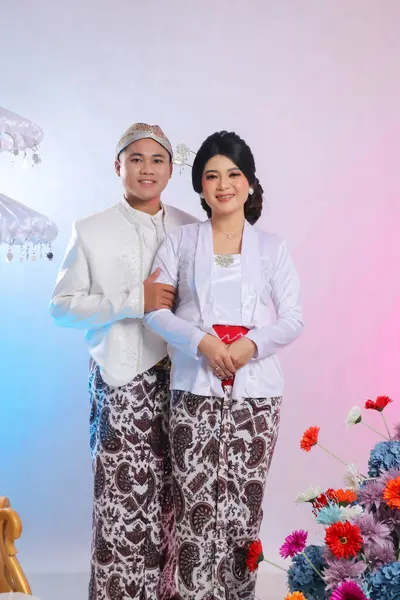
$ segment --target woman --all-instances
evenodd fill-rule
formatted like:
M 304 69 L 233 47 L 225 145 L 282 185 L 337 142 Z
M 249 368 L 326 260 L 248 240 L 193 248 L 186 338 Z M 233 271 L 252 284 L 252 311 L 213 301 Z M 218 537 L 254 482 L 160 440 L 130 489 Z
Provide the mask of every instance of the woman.
M 209 218 L 204 223 L 187 225 L 166 237 L 157 254 L 153 268 L 161 268 L 160 281 L 178 288 L 175 314 L 166 308 L 147 314 L 145 324 L 168 342 L 172 365 L 170 431 L 173 467 L 177 534 L 179 593 L 184 600 L 234 600 L 255 598 L 255 575 L 248 571 L 245 561 L 249 543 L 258 537 L 262 518 L 262 504 L 266 480 L 277 437 L 283 381 L 275 351 L 295 340 L 303 327 L 299 296 L 299 281 L 285 242 L 274 235 L 256 230 L 252 226 L 261 215 L 263 190 L 256 177 L 253 154 L 246 143 L 235 133 L 219 132 L 206 139 L 195 158 L 192 174 L 193 185 Z M 276 317 L 271 321 L 270 302 L 275 308 Z

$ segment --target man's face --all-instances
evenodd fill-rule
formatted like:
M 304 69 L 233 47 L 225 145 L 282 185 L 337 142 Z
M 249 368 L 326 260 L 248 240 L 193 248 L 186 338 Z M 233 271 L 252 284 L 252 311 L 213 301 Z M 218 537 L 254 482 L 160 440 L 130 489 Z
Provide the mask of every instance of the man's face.
M 148 202 L 155 200 L 159 201 L 161 193 L 165 188 L 172 174 L 172 164 L 169 153 L 157 142 L 152 139 L 143 139 L 132 143 L 120 154 L 119 158 L 115 163 L 115 168 L 117 175 L 121 178 L 125 191 L 126 200 L 134 200 L 144 202 Z

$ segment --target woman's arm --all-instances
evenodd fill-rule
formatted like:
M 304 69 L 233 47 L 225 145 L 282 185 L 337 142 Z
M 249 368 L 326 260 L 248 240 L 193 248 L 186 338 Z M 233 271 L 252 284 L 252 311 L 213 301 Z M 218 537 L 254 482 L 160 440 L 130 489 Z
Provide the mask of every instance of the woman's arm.
M 275 354 L 277 350 L 293 342 L 299 335 L 304 325 L 300 301 L 300 282 L 293 261 L 289 253 L 286 243 L 282 241 L 279 247 L 276 261 L 271 278 L 271 297 L 277 316 L 275 323 L 267 326 L 251 329 L 246 337 L 255 343 L 257 347 L 255 358 L 264 358 Z
M 180 318 L 175 315 L 168 309 L 162 309 L 147 313 L 144 315 L 144 322 L 146 327 L 161 337 L 168 343 L 192 357 L 197 359 L 199 358 L 198 347 L 201 340 L 206 334 L 198 327 L 187 321 Z M 153 265 L 153 271 L 160 267 L 161 272 L 156 282 L 170 285 L 177 288 L 179 279 L 179 253 L 180 232 L 175 232 L 174 234 L 166 236 L 157 253 Z

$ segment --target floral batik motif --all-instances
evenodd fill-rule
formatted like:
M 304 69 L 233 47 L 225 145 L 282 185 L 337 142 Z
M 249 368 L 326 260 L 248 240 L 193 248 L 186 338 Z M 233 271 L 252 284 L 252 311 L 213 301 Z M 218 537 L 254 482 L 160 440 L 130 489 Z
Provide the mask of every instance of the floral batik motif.
M 175 567 L 176 559 L 170 457 L 168 439 L 168 427 L 169 371 L 166 359 L 121 388 L 112 388 L 103 382 L 98 365 L 93 365 L 90 375 L 89 386 L 91 406 L 90 425 L 90 442 L 94 475 L 94 497 L 91 575 L 88 600 L 168 600 L 175 595 Z
M 179 594 L 183 600 L 250 600 L 254 598 L 256 577 L 246 566 L 246 557 L 249 544 L 258 537 L 262 518 L 262 505 L 267 477 L 278 434 L 281 397 L 231 399 L 231 387 L 225 387 L 225 398 L 199 396 L 188 392 L 173 391 L 170 418 L 170 434 L 173 471 L 173 491 L 176 517 Z

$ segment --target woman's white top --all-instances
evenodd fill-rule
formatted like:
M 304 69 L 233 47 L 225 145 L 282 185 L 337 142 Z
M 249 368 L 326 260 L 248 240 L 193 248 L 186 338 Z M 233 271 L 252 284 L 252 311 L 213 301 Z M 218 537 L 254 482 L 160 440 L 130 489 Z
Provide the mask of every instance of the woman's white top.
M 235 255 L 215 255 L 213 265 L 211 291 L 211 297 L 213 305 L 212 309 L 215 315 L 216 320 L 215 324 L 228 325 L 242 325 L 241 304 L 241 254 Z
M 251 361 L 237 372 L 232 392 L 233 400 L 244 397 L 259 398 L 283 395 L 283 377 L 276 352 L 296 339 L 303 327 L 303 321 L 300 303 L 300 286 L 296 270 L 285 242 L 277 236 L 254 228 L 246 222 L 243 234 L 240 261 L 240 309 L 232 296 L 232 319 L 227 312 L 227 295 L 221 290 L 225 284 L 215 286 L 213 241 L 211 222 L 189 224 L 167 235 L 158 251 L 152 269 L 160 267 L 161 273 L 158 281 L 175 286 L 177 290 L 175 314 L 166 308 L 145 314 L 144 324 L 167 341 L 172 364 L 171 377 L 171 389 L 189 391 L 198 395 L 223 397 L 220 379 L 216 377 L 197 347 L 206 333 L 216 336 L 213 325 L 218 324 L 223 316 L 232 324 L 242 325 L 250 329 L 247 335 L 257 346 L 257 353 Z

